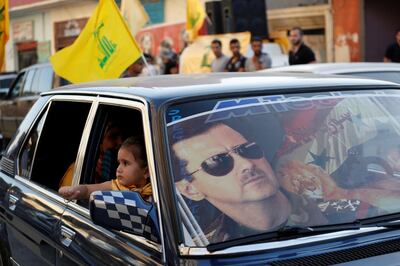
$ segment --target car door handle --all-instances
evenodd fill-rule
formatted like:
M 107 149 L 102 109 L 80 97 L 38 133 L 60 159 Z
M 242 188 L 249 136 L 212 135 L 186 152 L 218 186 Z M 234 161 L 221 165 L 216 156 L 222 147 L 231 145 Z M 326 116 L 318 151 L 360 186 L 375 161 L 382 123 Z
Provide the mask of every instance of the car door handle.
M 17 196 L 10 194 L 9 197 L 9 209 L 13 211 L 15 210 L 17 202 L 18 202 L 19 198 Z
M 64 246 L 69 247 L 69 246 L 73 240 L 75 236 L 75 232 L 72 230 L 64 226 L 61 226 L 61 241 Z

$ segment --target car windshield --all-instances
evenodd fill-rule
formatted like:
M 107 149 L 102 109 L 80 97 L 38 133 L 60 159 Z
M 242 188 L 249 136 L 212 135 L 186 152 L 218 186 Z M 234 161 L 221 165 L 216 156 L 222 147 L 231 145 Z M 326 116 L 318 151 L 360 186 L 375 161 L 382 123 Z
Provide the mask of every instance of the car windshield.
M 307 227 L 348 223 L 356 220 L 400 212 L 400 93 L 394 90 L 361 91 L 274 95 L 229 99 L 218 99 L 181 104 L 170 107 L 166 116 L 170 156 L 173 170 L 179 214 L 186 246 L 198 247 L 273 231 L 287 227 Z

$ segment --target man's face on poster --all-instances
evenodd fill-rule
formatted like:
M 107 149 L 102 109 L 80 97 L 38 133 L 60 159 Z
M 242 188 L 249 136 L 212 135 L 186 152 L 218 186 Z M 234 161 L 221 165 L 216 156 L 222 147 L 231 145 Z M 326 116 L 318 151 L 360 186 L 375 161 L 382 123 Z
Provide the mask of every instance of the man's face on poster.
M 272 169 L 262 153 L 258 158 L 249 159 L 241 156 L 239 152 L 235 152 L 233 148 L 249 142 L 239 133 L 226 125 L 220 124 L 203 133 L 181 141 L 173 145 L 174 152 L 181 160 L 185 160 L 187 163 L 186 169 L 188 173 L 196 172 L 191 177 L 191 181 L 183 180 L 177 182 L 177 186 L 183 195 L 194 200 L 199 200 L 206 199 L 213 204 L 220 203 L 230 204 L 252 202 L 262 200 L 272 196 L 277 192 L 279 186 Z M 200 167 L 204 161 L 217 155 L 226 153 L 231 157 L 233 164 L 229 169 L 231 171 L 222 171 L 223 175 L 216 176 L 208 173 Z

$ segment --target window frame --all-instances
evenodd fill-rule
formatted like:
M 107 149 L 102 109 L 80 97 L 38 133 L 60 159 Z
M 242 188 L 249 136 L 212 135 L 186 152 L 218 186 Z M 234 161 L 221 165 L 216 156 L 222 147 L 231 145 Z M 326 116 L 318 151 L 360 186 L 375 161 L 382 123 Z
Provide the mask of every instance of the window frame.
M 47 117 L 49 109 L 50 109 L 52 102 L 57 101 L 72 102 L 82 102 L 91 104 L 87 120 L 89 117 L 90 112 L 93 105 L 93 100 L 86 97 L 78 96 L 74 96 L 57 96 L 49 98 L 42 108 L 38 113 L 28 129 L 26 134 L 21 142 L 22 143 L 17 153 L 16 160 L 15 164 L 17 168 L 16 170 L 15 179 L 26 184 L 36 190 L 45 195 L 53 200 L 60 202 L 64 204 L 66 200 L 45 186 L 39 183 L 33 181 L 29 178 L 18 175 L 21 171 L 20 166 L 20 159 L 26 143 L 28 140 L 32 132 L 35 128 L 40 120 L 45 116 Z M 33 162 L 34 162 L 37 150 L 36 146 L 33 157 Z M 38 143 L 40 142 L 41 134 L 38 137 Z M 87 121 L 85 122 L 84 131 L 87 126 Z M 83 137 L 82 135 L 81 142 L 82 142 Z
M 155 168 L 154 157 L 149 119 L 148 106 L 147 102 L 143 99 L 135 97 L 132 99 L 112 98 L 104 96 L 99 96 L 93 99 L 92 107 L 89 113 L 79 148 L 73 176 L 72 185 L 79 185 L 88 144 L 91 132 L 100 106 L 103 105 L 112 105 L 119 107 L 138 110 L 141 114 L 144 138 L 145 138 L 146 153 L 148 160 L 148 164 L 153 191 L 153 203 L 157 209 L 157 216 L 160 228 L 160 236 L 161 240 L 159 244 L 149 240 L 143 237 L 128 233 L 120 232 L 126 238 L 134 242 L 131 243 L 138 242 L 155 251 L 160 252 L 164 262 L 165 260 L 163 226 L 161 215 L 160 201 L 158 189 L 158 185 Z M 73 200 L 68 203 L 69 209 L 74 212 L 76 212 L 91 221 L 89 209 L 85 208 L 77 203 L 77 201 Z

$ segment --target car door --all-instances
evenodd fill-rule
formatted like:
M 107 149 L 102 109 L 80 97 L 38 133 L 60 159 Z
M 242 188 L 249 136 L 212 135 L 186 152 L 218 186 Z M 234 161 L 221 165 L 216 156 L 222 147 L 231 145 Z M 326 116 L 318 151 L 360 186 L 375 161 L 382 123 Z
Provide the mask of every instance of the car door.
M 83 264 L 96 265 L 158 265 L 162 263 L 163 259 L 161 244 L 135 235 L 109 229 L 94 224 L 90 217 L 87 200 L 82 200 L 78 201 L 71 201 L 62 216 L 60 225 L 59 240 L 62 247 L 60 254 L 64 255 L 58 259 L 61 264 L 65 260 L 76 260 Z M 87 136 L 87 140 L 82 140 L 74 174 L 73 184 L 86 184 L 95 183 L 96 167 L 98 161 L 100 146 L 104 141 L 104 136 L 106 136 L 106 128 L 111 124 L 119 124 L 123 126 L 121 135 L 125 137 L 138 134 L 143 134 L 145 126 L 142 116 L 144 106 L 137 102 L 122 100 L 99 98 L 97 107 L 93 112 L 93 121 L 85 130 L 84 136 Z M 155 180 L 153 170 L 151 173 Z
M 92 103 L 82 100 L 78 102 L 55 99 L 46 104 L 46 107 L 38 118 L 25 139 L 15 162 L 16 166 L 15 176 L 1 175 L 1 181 L 9 186 L 4 194 L 0 194 L 3 198 L 1 209 L 6 226 L 5 230 L 11 258 L 18 265 L 56 265 L 57 243 L 55 237 L 55 231 L 60 221 L 61 216 L 66 207 L 65 201 L 57 194 L 59 183 L 65 170 L 76 156 L 85 123 Z M 3 158 L 2 162 L 8 159 Z

